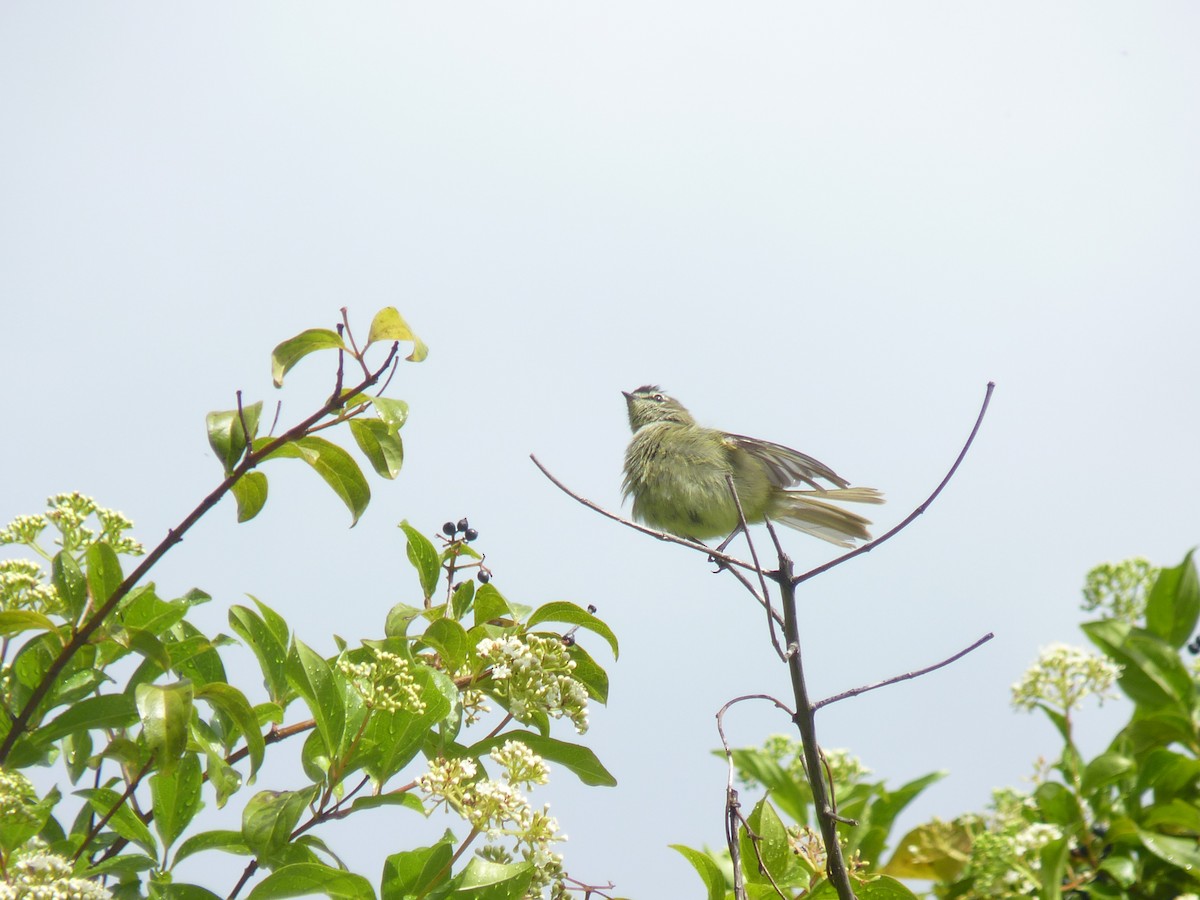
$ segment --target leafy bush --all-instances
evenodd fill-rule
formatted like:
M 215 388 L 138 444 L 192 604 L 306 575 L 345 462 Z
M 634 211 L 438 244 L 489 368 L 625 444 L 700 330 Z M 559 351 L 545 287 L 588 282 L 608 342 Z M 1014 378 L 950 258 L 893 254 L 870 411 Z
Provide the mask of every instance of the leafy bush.
M 315 351 L 337 351 L 335 388 L 321 408 L 278 436 L 260 436 L 261 402 L 208 415 L 209 442 L 224 470 L 223 482 L 149 553 L 129 535 L 131 521 L 78 493 L 52 496 L 45 514 L 19 516 L 0 532 L 0 543 L 37 557 L 0 560 L 0 868 L 6 897 L 100 900 L 112 896 L 198 899 L 247 894 L 256 900 L 312 894 L 351 898 L 515 898 L 562 894 L 566 886 L 556 821 L 531 803 L 526 792 L 547 781 L 551 761 L 592 785 L 611 785 L 612 777 L 588 748 L 550 735 L 552 719 L 566 718 L 581 735 L 587 728 L 587 703 L 607 699 L 607 674 L 573 636 L 576 628 L 598 635 L 616 655 L 617 639 L 602 621 L 574 603 L 554 602 L 532 610 L 501 595 L 474 544 L 480 535 L 463 520 L 431 540 L 406 522 L 400 524 L 422 595 L 389 610 L 380 637 L 324 657 L 298 636 L 279 613 L 261 601 L 229 608 L 228 626 L 258 661 L 263 687 L 230 684 L 223 655 L 235 639 L 203 633 L 191 620 L 192 609 L 213 599 L 198 589 L 167 600 L 145 576 L 195 522 L 228 493 L 236 498 L 239 522 L 259 514 L 269 494 L 261 464 L 283 457 L 303 460 L 334 490 L 357 520 L 371 498 L 369 484 L 351 453 L 315 432 L 345 423 L 374 472 L 391 480 L 401 471 L 406 404 L 368 392 L 393 369 L 400 340 L 413 343 L 412 362 L 427 350 L 394 309 L 378 313 L 360 350 L 346 321 L 336 330 L 311 329 L 277 346 L 271 361 L 277 387 L 294 364 Z M 449 831 L 430 847 L 394 848 L 375 883 L 344 868 L 324 837 L 336 820 L 379 806 L 395 806 L 397 815 L 426 814 L 441 806 L 455 812 L 467 830 L 461 838 Z M 226 885 L 181 883 L 175 869 L 183 860 L 214 852 L 244 859 L 241 877 Z M 282 742 L 301 743 L 302 781 L 284 791 L 247 791 Z M 199 830 L 197 814 L 207 803 L 241 808 L 239 830 Z M 58 783 L 40 796 L 22 770 L 51 765 Z M 368 366 L 368 349 L 391 345 L 382 365 Z M 345 387 L 346 368 L 362 372 L 357 385 Z M 470 730 L 486 720 L 491 726 L 481 738 Z M 463 865 L 460 857 L 474 844 L 479 852 Z M 572 627 L 568 640 L 551 625 Z

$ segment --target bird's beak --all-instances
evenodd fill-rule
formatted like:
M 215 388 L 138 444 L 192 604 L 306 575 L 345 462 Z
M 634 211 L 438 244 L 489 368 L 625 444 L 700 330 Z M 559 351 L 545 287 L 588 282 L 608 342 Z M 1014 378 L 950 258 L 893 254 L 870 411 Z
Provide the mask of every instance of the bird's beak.
M 627 401 L 631 400 L 633 395 L 629 392 L 621 391 L 622 394 Z

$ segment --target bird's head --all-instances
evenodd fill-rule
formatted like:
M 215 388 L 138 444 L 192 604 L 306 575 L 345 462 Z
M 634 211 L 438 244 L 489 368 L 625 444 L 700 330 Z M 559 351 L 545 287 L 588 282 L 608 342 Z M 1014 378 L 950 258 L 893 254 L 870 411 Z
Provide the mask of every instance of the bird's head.
M 679 401 L 665 393 L 656 385 L 645 385 L 632 392 L 622 392 L 626 400 L 631 428 L 635 432 L 645 425 L 661 422 L 670 422 L 690 425 L 695 424 L 692 416 Z

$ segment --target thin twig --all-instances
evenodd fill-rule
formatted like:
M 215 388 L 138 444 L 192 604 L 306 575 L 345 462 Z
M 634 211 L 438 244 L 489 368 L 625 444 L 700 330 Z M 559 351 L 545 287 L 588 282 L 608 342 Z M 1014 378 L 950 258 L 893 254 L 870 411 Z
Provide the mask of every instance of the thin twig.
M 993 633 L 989 632 L 966 648 L 943 660 L 932 665 L 867 685 L 848 690 L 814 703 L 813 708 L 814 712 L 825 706 L 884 687 L 927 674 L 952 663 L 972 652 L 995 637 Z
M 16 742 L 24 732 L 37 708 L 68 663 L 132 589 L 173 546 L 181 542 L 185 533 L 214 506 L 218 503 L 241 477 L 286 444 L 301 437 L 322 418 L 341 407 L 341 398 L 336 394 L 317 411 L 258 450 L 247 453 L 233 471 L 174 528 L 168 530 L 167 535 L 120 584 L 109 597 L 79 629 L 50 665 L 13 721 L 0 749 L 0 766 L 5 763 Z M 353 390 L 358 393 L 370 387 L 391 364 L 399 349 L 399 342 L 393 342 L 392 347 L 382 366 Z
M 342 317 L 342 324 L 338 329 L 340 333 L 344 330 L 345 336 L 349 341 L 354 355 L 359 361 L 365 375 L 369 374 L 364 358 L 364 354 L 360 353 L 359 349 L 353 337 L 352 331 L 348 319 L 347 307 L 342 307 L 340 310 Z
M 772 644 L 781 660 L 786 662 L 787 658 L 779 643 L 775 628 L 775 620 L 772 614 L 774 611 L 770 604 L 770 596 L 766 584 L 765 576 L 749 531 L 743 508 L 737 491 L 732 473 L 727 473 L 725 477 L 737 511 L 740 529 L 745 536 L 750 552 L 755 571 L 758 576 L 762 593 L 762 601 L 767 613 L 767 623 Z
M 733 890 L 735 898 L 742 900 L 746 897 L 744 882 L 740 862 L 740 845 L 737 838 L 738 823 L 744 825 L 749 833 L 749 826 L 740 811 L 740 804 L 738 792 L 734 786 L 735 770 L 732 753 L 724 729 L 724 717 L 726 712 L 737 703 L 755 699 L 767 700 L 794 719 L 795 713 L 778 699 L 766 694 L 753 694 L 740 696 L 732 699 L 723 705 L 716 714 L 718 733 L 727 759 L 727 789 L 724 821 L 727 847 L 730 854 L 734 878 Z M 757 840 L 752 841 L 761 870 L 771 877 L 763 862 Z
M 845 554 L 800 575 L 795 577 L 794 583 L 799 584 L 849 560 L 866 553 L 888 540 L 905 528 L 928 508 L 947 485 L 956 472 L 976 437 L 988 408 L 995 386 L 995 382 L 988 382 L 985 394 L 978 416 L 968 437 L 953 464 L 945 476 L 926 500 L 897 525 L 881 536 Z
M 128 784 L 125 790 L 109 811 L 96 822 L 72 857 L 72 861 L 78 861 L 86 849 L 104 827 L 130 798 L 135 790 L 152 766 L 154 760 L 152 754 L 134 778 Z
M 558 488 L 581 504 L 604 516 L 661 541 L 675 543 L 704 553 L 711 558 L 728 566 L 737 566 L 752 572 L 755 568 L 752 564 L 715 550 L 702 543 L 666 532 L 656 530 L 641 525 L 609 511 L 573 491 L 551 473 L 537 458 L 535 454 L 530 454 L 530 458 L 540 471 Z

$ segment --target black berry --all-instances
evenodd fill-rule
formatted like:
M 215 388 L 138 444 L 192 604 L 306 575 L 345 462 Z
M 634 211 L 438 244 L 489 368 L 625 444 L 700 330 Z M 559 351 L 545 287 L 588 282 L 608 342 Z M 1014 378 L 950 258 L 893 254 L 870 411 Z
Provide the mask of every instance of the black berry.
M 464 532 L 468 530 L 469 524 L 467 518 L 464 517 L 458 521 L 456 527 L 456 531 L 460 532 Z
M 448 537 L 453 537 L 456 532 L 456 528 L 453 522 L 446 522 L 442 527 L 442 532 Z
M 477 576 L 478 580 L 481 584 L 487 584 L 490 580 L 490 574 L 485 571 L 480 571 Z
M 478 531 L 473 528 L 467 528 L 465 531 L 464 537 L 467 542 L 471 542 L 478 538 Z

